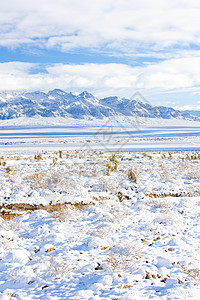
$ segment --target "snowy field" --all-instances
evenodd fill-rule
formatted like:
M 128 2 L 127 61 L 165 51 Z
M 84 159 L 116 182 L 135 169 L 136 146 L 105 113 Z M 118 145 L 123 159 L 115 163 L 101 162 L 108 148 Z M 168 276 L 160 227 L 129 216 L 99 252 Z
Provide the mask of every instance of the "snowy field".
M 16 150 L 20 148 L 28 150 L 37 149 L 44 150 L 77 150 L 86 151 L 90 150 L 115 151 L 168 151 L 189 150 L 200 151 L 200 122 L 189 121 L 174 119 L 167 120 L 161 119 L 149 119 L 136 117 L 127 118 L 114 118 L 98 120 L 81 120 L 58 118 L 23 118 L 0 121 L 0 151 L 11 149 Z
M 178 120 L 123 119 L 117 120 L 67 120 L 57 118 L 29 119 L 20 119 L 1 121 L 0 130 L 0 300 L 21 299 L 81 299 L 125 299 L 129 300 L 142 299 L 199 299 L 200 289 L 200 220 L 200 123 Z
M 0 163 L 0 178 L 1 182 L 0 199 L 0 300 L 15 299 L 113 299 L 199 299 L 200 291 L 200 182 L 200 151 L 160 152 L 127 152 L 123 151 L 112 153 L 107 151 L 51 150 L 32 149 L 27 150 L 22 147 L 19 151 L 8 148 L 1 152 Z

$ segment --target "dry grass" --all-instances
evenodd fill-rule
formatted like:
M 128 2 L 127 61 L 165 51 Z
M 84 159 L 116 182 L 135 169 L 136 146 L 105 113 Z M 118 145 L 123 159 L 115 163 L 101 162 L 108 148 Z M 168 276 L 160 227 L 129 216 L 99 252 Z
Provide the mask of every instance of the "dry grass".
M 200 270 L 196 268 L 192 268 L 190 269 L 185 267 L 183 264 L 177 263 L 182 269 L 187 276 L 186 277 L 186 281 L 192 280 L 194 284 L 195 285 L 199 285 L 200 283 Z
M 43 172 L 39 172 L 41 173 L 34 173 L 27 177 L 26 179 L 30 181 L 31 183 L 31 188 L 34 189 L 44 189 L 48 187 L 48 181 L 47 174 Z
M 162 209 L 169 208 L 171 207 L 171 203 L 170 203 L 169 199 L 163 198 L 152 198 L 148 200 L 147 204 L 153 207 Z
M 200 170 L 197 166 L 193 166 L 195 167 L 188 169 L 185 173 L 186 177 L 189 179 L 200 179 Z
M 168 181 L 172 182 L 173 180 L 172 172 L 163 164 L 160 164 L 159 167 L 158 173 L 161 180 Z
M 175 224 L 179 224 L 181 225 L 183 221 L 183 219 L 181 215 L 179 213 L 171 212 L 168 210 L 167 211 L 161 212 L 157 218 L 155 218 L 153 222 L 156 223 L 167 225 Z
M 2 247 L 5 249 L 11 249 L 16 247 L 15 241 L 13 237 L 13 232 L 16 232 L 21 227 L 21 223 L 17 221 L 9 219 L 10 220 L 4 220 L 4 219 L 0 217 L 0 228 L 4 230 L 1 231 L 0 240 L 1 247 Z M 10 234 L 11 232 L 11 236 Z
M 52 276 L 56 279 L 61 279 L 65 278 L 69 276 L 71 272 L 73 272 L 76 268 L 73 264 L 71 260 L 69 259 L 64 259 L 57 257 L 50 256 L 49 272 L 51 276 Z
M 151 198 L 159 198 L 174 197 L 179 197 L 183 196 L 182 193 L 176 192 L 178 193 L 171 192 L 173 193 L 168 192 L 168 193 L 166 192 L 162 193 L 159 191 L 151 191 L 153 192 L 149 192 L 145 195 Z
M 44 210 L 50 213 L 53 213 L 55 218 L 60 220 L 61 221 L 65 221 L 67 216 L 69 212 L 69 210 L 83 210 L 95 204 L 93 202 L 87 203 L 80 202 L 78 203 L 63 203 L 65 204 L 58 203 L 54 205 L 48 204 L 50 205 L 41 205 L 43 204 L 37 205 L 32 205 L 24 203 L 20 203 L 10 204 L 6 205 L 6 204 L 1 205 L 0 207 L 1 213 L 0 211 L 0 216 L 3 219 L 8 221 L 13 219 L 18 216 L 22 213 L 30 213 L 37 210 Z
M 119 247 L 114 248 L 110 250 L 108 255 L 105 261 L 108 264 L 112 271 L 119 272 L 127 272 L 127 271 L 131 272 L 132 268 L 134 268 L 137 260 L 141 257 L 141 246 L 139 243 L 128 240 Z
M 127 195 L 126 195 L 120 191 L 119 191 L 117 195 L 118 198 L 120 202 L 124 201 L 125 200 L 131 200 L 131 197 Z
M 21 214 L 16 213 L 12 213 L 8 211 L 4 211 L 4 210 L 0 212 L 0 216 L 3 220 L 7 221 L 11 221 L 12 220 Z

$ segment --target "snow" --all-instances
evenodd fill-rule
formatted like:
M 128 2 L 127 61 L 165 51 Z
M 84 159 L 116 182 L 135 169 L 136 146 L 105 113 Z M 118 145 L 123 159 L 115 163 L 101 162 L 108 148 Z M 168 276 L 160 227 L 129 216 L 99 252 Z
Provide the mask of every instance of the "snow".
M 73 150 L 66 148 L 61 151 L 40 149 L 32 147 L 28 150 L 23 148 L 16 150 L 8 148 L 1 152 L 0 163 L 0 178 L 1 182 L 0 199 L 0 299 L 151 299 L 199 299 L 200 287 L 200 259 L 199 255 L 200 241 L 200 171 L 200 151 L 174 151 L 132 152 L 120 151 L 113 153 L 104 150 L 92 151 Z M 135 174 L 136 180 L 127 175 L 130 168 Z M 107 171 L 109 162 L 112 166 L 109 176 Z
M 28 150 L 34 148 L 50 150 L 61 149 L 89 151 L 87 150 L 127 151 L 151 151 L 200 150 L 200 122 L 194 121 L 187 121 L 175 119 L 170 120 L 138 118 L 105 118 L 101 120 L 78 120 L 67 118 L 45 118 L 35 117 L 33 118 L 20 118 L 12 120 L 7 120 L 1 121 L 0 132 L 0 149 L 7 151 L 10 147 L 14 150 L 21 148 Z

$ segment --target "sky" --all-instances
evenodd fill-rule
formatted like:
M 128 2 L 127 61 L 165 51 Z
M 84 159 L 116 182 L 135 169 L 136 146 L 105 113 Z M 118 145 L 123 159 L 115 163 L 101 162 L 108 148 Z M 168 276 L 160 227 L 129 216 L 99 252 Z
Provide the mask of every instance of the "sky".
M 8 0 L 1 1 L 0 16 L 0 91 L 34 91 L 38 90 L 47 91 L 58 88 L 68 92 L 81 92 L 86 90 L 98 97 L 117 96 L 131 98 L 135 92 L 139 92 L 150 102 L 154 105 L 164 105 L 182 109 L 200 109 L 200 1 L 196 0 L 150 0 L 57 0 Z

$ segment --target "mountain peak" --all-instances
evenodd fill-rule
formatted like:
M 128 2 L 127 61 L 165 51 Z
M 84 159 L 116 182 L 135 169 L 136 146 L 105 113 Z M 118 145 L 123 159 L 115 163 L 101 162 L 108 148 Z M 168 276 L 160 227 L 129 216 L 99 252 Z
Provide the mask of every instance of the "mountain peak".
M 95 98 L 92 94 L 86 91 L 84 91 L 78 95 L 81 97 L 88 98 Z
M 56 94 L 63 95 L 67 93 L 60 89 L 55 89 L 53 90 L 48 92 L 48 94 Z

